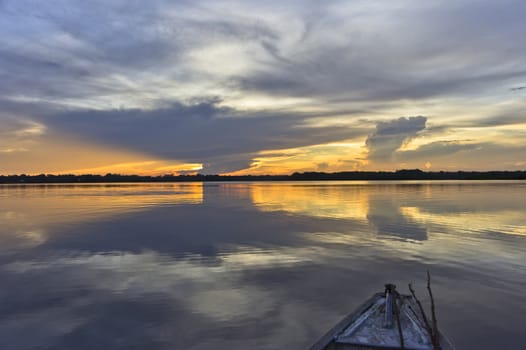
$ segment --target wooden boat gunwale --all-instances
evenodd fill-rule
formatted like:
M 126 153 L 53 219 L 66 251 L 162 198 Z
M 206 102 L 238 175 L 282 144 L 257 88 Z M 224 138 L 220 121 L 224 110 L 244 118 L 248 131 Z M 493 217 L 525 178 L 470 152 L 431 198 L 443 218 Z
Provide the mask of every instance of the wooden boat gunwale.
M 316 343 L 309 348 L 309 350 L 334 350 L 339 349 L 338 345 L 335 341 L 342 332 L 354 322 L 355 322 L 381 299 L 385 297 L 385 292 L 378 292 L 359 306 L 352 312 L 346 316 L 321 337 Z M 447 337 L 445 337 L 441 331 L 438 332 L 440 344 L 442 350 L 454 350 L 455 348 Z M 395 347 L 391 346 L 384 346 L 380 345 L 368 346 L 364 344 L 361 348 L 366 349 L 374 349 L 397 350 L 402 349 L 398 346 Z M 420 321 L 420 317 L 415 309 L 410 304 L 409 309 L 413 312 L 415 317 Z M 408 298 L 414 307 L 414 302 L 412 296 L 406 295 L 401 295 L 401 297 Z M 360 348 L 358 345 L 356 348 Z

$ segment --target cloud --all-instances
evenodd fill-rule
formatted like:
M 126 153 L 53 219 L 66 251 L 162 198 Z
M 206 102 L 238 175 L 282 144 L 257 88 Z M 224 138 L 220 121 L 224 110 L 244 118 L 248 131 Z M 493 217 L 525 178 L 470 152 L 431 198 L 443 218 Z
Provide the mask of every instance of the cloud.
M 58 1 L 45 6 L 36 6 L 32 1 L 5 1 L 1 28 L 4 44 L 0 52 L 0 60 L 5 69 L 0 90 L 3 95 L 59 101 L 63 103 L 95 103 L 113 106 L 128 106 L 176 95 L 202 96 L 211 89 L 226 99 L 237 93 L 255 92 L 275 96 L 303 96 L 324 100 L 342 99 L 367 102 L 403 99 L 421 100 L 429 97 L 476 93 L 516 81 L 526 75 L 526 67 L 521 59 L 526 52 L 522 46 L 513 44 L 522 38 L 524 27 L 520 9 L 526 6 L 519 0 L 509 0 L 506 6 L 459 1 L 453 6 L 430 5 L 398 6 L 363 4 L 289 2 L 285 4 L 248 2 L 249 3 L 168 1 L 159 0 L 138 4 L 120 0 L 92 2 L 88 5 L 81 1 Z M 486 18 L 475 22 L 473 18 Z
M 420 109 L 433 116 L 433 121 L 454 133 L 453 126 L 463 124 L 499 125 L 503 121 L 490 120 L 467 106 L 476 97 L 477 106 L 497 106 L 494 115 L 503 115 L 509 100 L 518 98 L 508 90 L 520 91 L 526 77 L 525 46 L 517 45 L 524 33 L 523 11 L 526 4 L 519 0 L 505 0 L 505 4 L 462 1 L 447 5 L 404 1 L 402 5 L 355 2 L 234 2 L 224 1 L 202 2 L 157 0 L 141 3 L 120 0 L 83 2 L 60 0 L 44 5 L 24 0 L 0 2 L 0 67 L 0 102 L 2 109 L 20 109 L 18 116 L 41 123 L 50 129 L 62 129 L 73 136 L 162 157 L 206 164 L 205 171 L 213 172 L 246 167 L 259 151 L 309 145 L 345 139 L 345 135 L 365 135 L 362 119 L 377 122 L 382 115 L 415 115 Z M 413 135 L 410 130 L 407 138 L 391 136 L 391 144 L 379 135 L 368 139 L 371 159 L 384 160 Z M 325 120 L 338 116 L 343 127 L 304 127 L 315 111 L 319 111 L 318 117 Z M 221 103 L 191 103 L 187 101 L 209 101 L 210 96 L 217 96 Z M 33 104 L 31 114 L 15 104 Z M 521 124 L 521 113 L 505 122 Z M 23 145 L 0 147 L 4 149 L 27 148 Z M 455 113 L 444 113 L 445 106 L 451 106 Z M 239 111 L 248 106 L 252 109 L 249 113 Z M 183 116 L 172 119 L 167 114 Z
M 526 159 L 526 152 L 524 147 L 520 145 L 510 144 L 495 142 L 478 142 L 475 140 L 453 140 L 449 141 L 435 141 L 422 145 L 415 149 L 409 150 L 398 150 L 393 156 L 394 161 L 404 164 L 415 164 L 419 167 L 424 166 L 426 162 L 430 161 L 433 165 L 433 170 L 483 170 L 487 171 L 507 169 L 517 170 L 516 162 L 522 159 Z
M 485 127 L 504 126 L 524 124 L 524 122 L 526 119 L 526 112 L 523 110 L 517 110 L 510 113 L 503 113 L 503 114 L 486 118 L 481 118 L 475 122 L 471 123 L 475 127 Z
M 329 164 L 326 162 L 320 162 L 322 163 L 317 163 L 316 166 L 316 170 L 319 171 L 327 171 L 329 168 Z
M 75 135 L 80 138 L 94 141 L 99 144 L 132 150 L 164 159 L 170 159 L 195 163 L 203 163 L 203 173 L 220 173 L 233 171 L 249 167 L 257 153 L 264 150 L 275 150 L 319 144 L 346 139 L 365 134 L 366 128 L 350 124 L 346 127 L 339 126 L 310 126 L 306 125 L 311 115 L 263 112 L 242 112 L 229 108 L 219 106 L 215 99 L 192 104 L 184 104 L 177 101 L 166 107 L 152 110 L 132 109 L 124 109 L 100 111 L 90 110 L 64 112 L 41 117 L 42 122 L 58 134 Z
M 379 122 L 376 127 L 376 129 L 373 133 L 369 135 L 366 141 L 366 145 L 368 149 L 368 159 L 375 162 L 388 161 L 392 160 L 393 154 L 406 142 L 417 135 L 418 132 L 425 129 L 427 118 L 423 116 L 417 116 L 415 117 L 401 117 L 397 119 L 385 122 Z
M 41 124 L 34 121 L 25 119 L 6 116 L 0 116 L 0 120 L 2 124 L 2 128 L 0 130 L 0 138 L 3 140 L 9 139 L 10 140 L 23 140 L 29 138 L 33 136 L 38 136 L 44 134 L 46 130 L 45 126 Z
M 36 99 L 76 105 L 136 106 L 177 94 L 203 97 L 202 89 L 205 85 L 219 87 L 228 76 L 215 77 L 204 70 L 202 66 L 193 66 L 197 60 L 194 54 L 199 51 L 211 51 L 213 47 L 223 47 L 234 44 L 242 48 L 250 46 L 251 42 L 269 41 L 275 34 L 266 23 L 246 20 L 241 16 L 223 15 L 221 10 L 207 4 L 198 5 L 184 1 L 173 2 L 153 1 L 146 4 L 134 4 L 127 1 L 94 1 L 88 6 L 80 1 L 60 1 L 44 6 L 38 6 L 28 1 L 7 2 L 5 11 L 0 14 L 6 20 L 1 23 L 3 45 L 0 49 L 0 61 L 5 69 L 0 87 L 0 94 L 14 98 Z M 236 62 L 241 61 L 242 49 L 229 53 L 229 65 L 233 65 L 231 59 L 237 55 Z M 208 67 L 222 66 L 226 63 L 208 56 Z M 261 52 L 249 53 L 253 58 Z M 190 93 L 183 90 L 197 90 Z
M 456 153 L 478 149 L 490 145 L 488 144 L 477 143 L 462 141 L 436 141 L 421 146 L 416 149 L 400 151 L 396 152 L 396 159 L 402 161 L 433 158 L 446 156 L 450 156 Z
M 381 11 L 374 5 L 325 6 L 316 16 L 302 18 L 305 32 L 298 41 L 283 39 L 294 34 L 280 32 L 279 40 L 276 44 L 284 52 L 290 52 L 289 61 L 277 61 L 265 70 L 251 72 L 241 80 L 243 88 L 281 95 L 288 94 L 299 96 L 318 96 L 332 101 L 336 98 L 344 97 L 349 101 L 385 101 L 405 99 L 422 100 L 430 97 L 468 95 L 503 86 L 507 82 L 514 82 L 526 75 L 526 67 L 520 61 L 518 53 L 525 54 L 524 49 L 505 41 L 510 37 L 519 38 L 523 26 L 521 16 L 515 12 L 518 7 L 523 9 L 524 5 L 512 0 L 507 8 L 497 5 L 460 2 L 453 6 L 402 6 L 394 9 L 382 4 Z M 487 18 L 491 24 L 473 20 L 473 18 Z M 509 62 L 509 66 L 498 65 L 503 61 Z M 456 35 L 450 35 L 451 28 L 455 28 Z
M 27 153 L 36 140 L 40 139 L 47 131 L 45 126 L 41 123 L 23 118 L 18 118 L 8 115 L 0 115 L 0 164 L 5 167 L 5 157 L 8 157 L 12 160 L 16 158 L 21 152 Z
M 250 168 L 253 162 L 253 158 L 256 157 L 256 153 L 249 153 L 247 154 L 239 154 L 227 156 L 214 157 L 213 159 L 207 159 L 199 173 L 210 174 L 217 174 L 228 173 Z

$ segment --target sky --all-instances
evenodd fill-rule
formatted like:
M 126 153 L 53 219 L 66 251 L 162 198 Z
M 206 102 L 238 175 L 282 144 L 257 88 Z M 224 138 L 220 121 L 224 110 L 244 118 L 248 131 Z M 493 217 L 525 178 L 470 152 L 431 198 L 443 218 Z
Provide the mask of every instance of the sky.
M 427 170 L 526 170 L 526 2 L 522 0 L 482 1 L 418 1 L 400 0 L 378 1 L 292 1 L 78 0 L 0 0 L 0 174 L 74 173 L 179 174 L 287 174 L 298 171 L 321 171 L 390 170 L 416 168 Z

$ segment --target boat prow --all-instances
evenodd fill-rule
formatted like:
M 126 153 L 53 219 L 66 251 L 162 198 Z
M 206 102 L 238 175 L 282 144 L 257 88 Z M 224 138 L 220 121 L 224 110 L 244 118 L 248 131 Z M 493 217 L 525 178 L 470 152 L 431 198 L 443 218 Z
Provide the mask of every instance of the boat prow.
M 426 327 L 420 312 L 412 296 L 397 294 L 394 285 L 388 284 L 384 293 L 378 293 L 365 302 L 354 312 L 347 316 L 337 324 L 309 349 L 312 350 L 364 350 L 383 349 L 434 350 L 432 339 Z M 454 350 L 452 345 L 439 331 L 438 338 L 440 350 Z

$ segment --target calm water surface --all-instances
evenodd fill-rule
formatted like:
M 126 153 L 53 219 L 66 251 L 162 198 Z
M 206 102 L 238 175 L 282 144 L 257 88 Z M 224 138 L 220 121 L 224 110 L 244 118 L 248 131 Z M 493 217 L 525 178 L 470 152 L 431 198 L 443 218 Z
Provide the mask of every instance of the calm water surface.
M 526 337 L 526 182 L 376 182 L 285 183 L 228 183 L 56 185 L 0 185 L 0 349 L 305 349 L 343 316 L 388 282 L 394 282 L 405 292 L 410 281 L 425 300 L 425 269 L 432 272 L 440 326 L 460 349 L 524 349 Z

